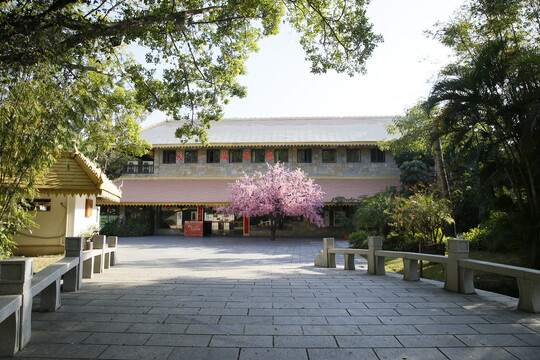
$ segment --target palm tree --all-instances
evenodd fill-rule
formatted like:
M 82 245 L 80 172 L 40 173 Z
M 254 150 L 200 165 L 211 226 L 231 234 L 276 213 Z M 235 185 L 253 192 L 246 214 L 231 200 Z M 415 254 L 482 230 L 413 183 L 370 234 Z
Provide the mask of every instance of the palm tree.
M 480 159 L 482 182 L 496 192 L 509 191 L 523 217 L 533 225 L 528 227 L 527 235 L 532 237 L 536 265 L 540 265 L 540 157 L 538 156 L 540 148 L 540 56 L 536 50 L 512 45 L 504 40 L 493 40 L 483 45 L 476 58 L 467 66 L 453 66 L 446 70 L 444 78 L 436 83 L 427 102 L 429 109 L 439 104 L 443 106 L 440 127 L 440 131 L 458 142 L 474 148 L 480 148 L 485 157 Z

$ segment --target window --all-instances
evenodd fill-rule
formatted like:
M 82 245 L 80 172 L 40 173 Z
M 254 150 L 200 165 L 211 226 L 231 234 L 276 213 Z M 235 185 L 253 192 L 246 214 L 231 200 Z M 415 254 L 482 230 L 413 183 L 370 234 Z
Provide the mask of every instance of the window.
M 236 149 L 232 150 L 229 150 L 229 162 L 232 163 L 242 163 L 243 156 L 242 151 L 241 149 Z
M 51 211 L 51 200 L 49 199 L 34 199 L 33 201 L 29 201 L 28 211 L 29 210 L 35 210 L 39 212 L 47 212 Z
M 297 162 L 300 163 L 311 163 L 312 161 L 312 150 L 310 149 L 298 149 L 297 152 Z
M 385 152 L 380 150 L 377 148 L 373 149 L 371 149 L 371 162 L 374 163 L 380 163 L 385 162 Z
M 185 150 L 185 154 L 184 163 L 197 163 L 198 161 L 198 150 Z
M 346 154 L 346 160 L 348 163 L 352 163 L 361 162 L 361 150 L 359 149 L 347 149 Z
M 209 163 L 220 163 L 220 150 L 218 149 L 208 149 L 207 152 L 206 162 Z
M 278 162 L 287 163 L 288 161 L 289 154 L 288 149 L 276 149 L 274 152 L 275 156 L 274 157 L 275 162 Z
M 335 163 L 336 161 L 336 150 L 334 149 L 323 149 L 322 152 L 322 162 L 325 163 Z
M 261 163 L 265 162 L 265 150 L 261 149 L 253 149 L 252 151 L 251 162 L 254 163 Z
M 166 164 L 172 164 L 176 163 L 176 150 L 172 149 L 174 150 L 163 150 L 163 163 Z
M 90 217 L 92 216 L 93 200 L 91 199 L 86 199 L 85 208 L 85 217 Z

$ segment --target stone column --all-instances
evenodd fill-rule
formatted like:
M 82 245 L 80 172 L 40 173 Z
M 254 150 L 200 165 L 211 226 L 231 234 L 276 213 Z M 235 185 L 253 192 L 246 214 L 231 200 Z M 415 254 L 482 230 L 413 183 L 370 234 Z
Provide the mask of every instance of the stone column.
M 469 249 L 469 241 L 464 239 L 448 239 L 448 263 L 445 269 L 446 279 L 444 288 L 449 291 L 465 293 L 470 293 L 470 289 L 466 289 L 464 280 L 465 276 L 465 269 L 461 269 L 461 274 L 458 261 L 461 259 L 468 259 Z M 468 270 L 467 275 L 472 274 L 472 270 Z
M 118 237 L 116 236 L 109 236 L 108 239 L 108 247 L 110 248 L 114 248 L 115 249 L 110 252 L 110 266 L 115 266 L 118 262 Z
M 330 268 L 336 268 L 335 253 L 331 253 L 327 250 L 334 249 L 335 243 L 334 238 L 323 238 L 324 251 L 328 260 L 327 261 L 327 267 Z
M 107 239 L 105 235 L 94 235 L 92 241 L 93 239 L 93 249 L 101 251 L 101 254 L 95 255 L 94 260 L 94 268 L 93 272 L 96 273 L 102 273 L 104 269 L 104 250 L 107 246 Z
M 75 291 L 80 290 L 82 282 L 83 265 L 82 254 L 84 250 L 84 238 L 80 237 L 66 237 L 65 246 L 66 253 L 66 257 L 79 257 L 79 264 L 64 274 L 63 290 L 67 292 L 71 292 Z
M 31 285 L 33 274 L 33 258 L 11 258 L 0 261 L 0 295 L 22 295 L 22 304 L 20 314 L 20 320 L 19 348 L 22 349 L 27 345 L 31 337 L 31 324 L 32 302 Z
M 368 273 L 374 275 L 385 275 L 385 265 L 384 263 L 385 257 L 375 255 L 376 251 L 382 250 L 382 246 L 383 240 L 381 236 L 369 236 L 368 239 Z

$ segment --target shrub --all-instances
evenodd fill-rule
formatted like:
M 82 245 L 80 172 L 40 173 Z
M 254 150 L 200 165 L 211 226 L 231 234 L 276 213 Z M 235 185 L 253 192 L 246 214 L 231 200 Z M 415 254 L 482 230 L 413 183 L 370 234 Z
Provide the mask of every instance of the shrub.
M 493 212 L 487 221 L 474 228 L 462 234 L 462 237 L 470 241 L 469 247 L 473 250 L 484 250 L 496 252 L 506 252 L 515 251 L 519 246 L 519 225 L 520 221 L 513 216 L 502 212 Z
M 152 226 L 152 222 L 148 219 L 143 217 L 144 218 L 134 218 L 125 220 L 122 224 L 119 220 L 112 221 L 104 224 L 100 232 L 101 235 L 109 235 L 125 237 L 131 237 L 151 235 L 153 232 Z
M 390 232 L 385 238 L 383 242 L 383 250 L 395 251 L 418 252 L 419 244 L 424 240 L 421 234 L 404 233 Z
M 349 234 L 349 243 L 351 248 L 363 249 L 367 249 L 368 247 L 368 237 L 371 236 L 377 235 L 378 234 L 374 231 L 370 231 L 360 230 Z

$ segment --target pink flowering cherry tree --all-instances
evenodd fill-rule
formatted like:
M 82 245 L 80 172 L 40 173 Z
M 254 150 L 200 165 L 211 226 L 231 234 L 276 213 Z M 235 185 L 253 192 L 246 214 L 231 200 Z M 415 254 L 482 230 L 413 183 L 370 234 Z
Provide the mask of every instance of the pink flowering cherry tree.
M 303 171 L 299 168 L 292 170 L 286 168 L 279 162 L 273 166 L 267 163 L 268 169 L 267 173 L 256 172 L 254 176 L 250 177 L 246 174 L 241 178 L 229 185 L 230 190 L 229 197 L 230 205 L 219 209 L 220 213 L 238 215 L 243 217 L 268 216 L 270 220 L 271 230 L 271 240 L 275 240 L 278 223 L 284 216 L 302 216 L 320 227 L 324 227 L 324 221 L 320 214 L 324 204 L 323 199 L 324 193 L 319 185 L 314 183 L 313 179 L 308 179 Z

